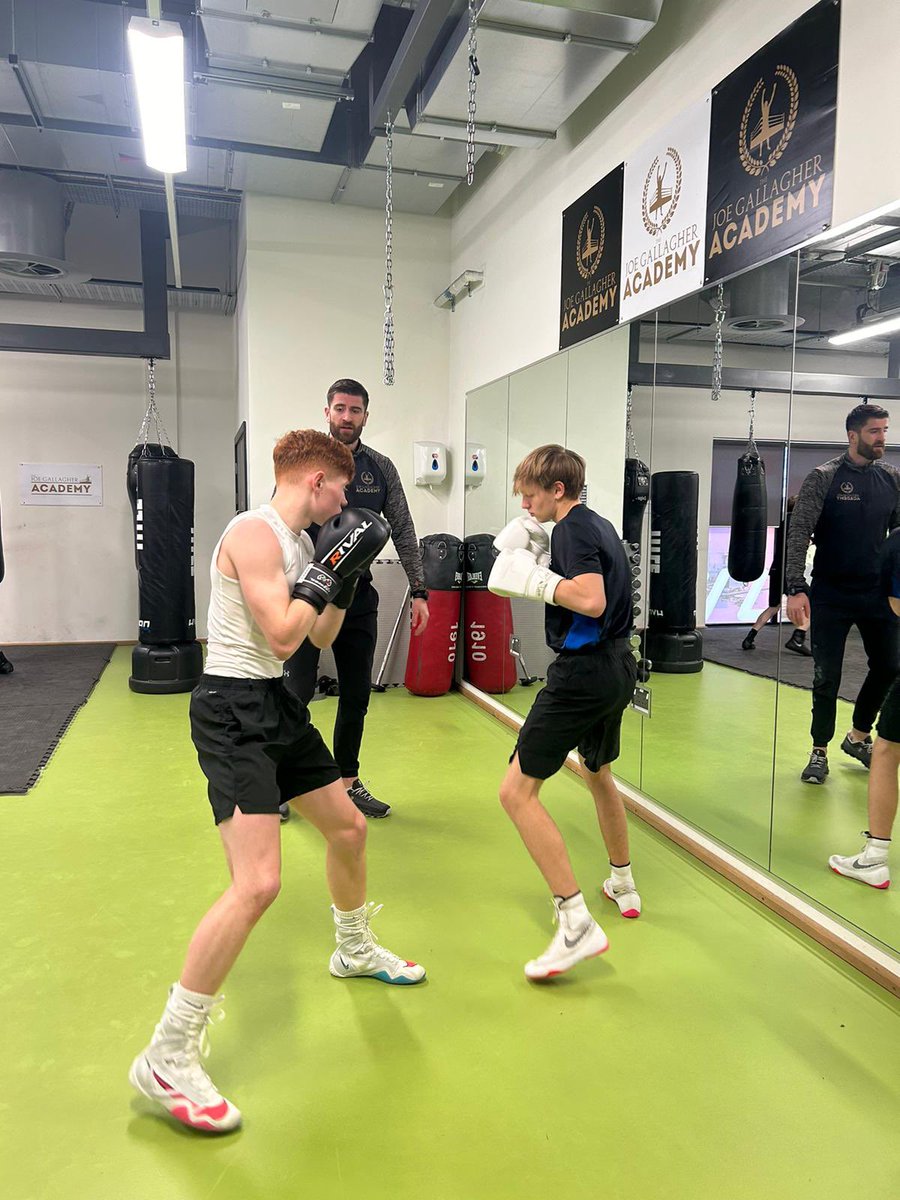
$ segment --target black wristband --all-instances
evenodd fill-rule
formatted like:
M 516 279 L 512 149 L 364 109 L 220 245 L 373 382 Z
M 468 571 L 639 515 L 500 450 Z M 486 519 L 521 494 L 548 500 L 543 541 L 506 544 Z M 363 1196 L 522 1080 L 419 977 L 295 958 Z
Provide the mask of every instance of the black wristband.
M 320 615 L 328 603 L 332 603 L 343 587 L 343 581 L 321 563 L 313 562 L 306 566 L 292 588 L 292 598 L 303 600 L 311 604 Z
M 809 590 L 806 583 L 794 584 L 788 586 L 786 592 L 787 596 L 794 596 L 802 594 L 808 596 Z
M 411 590 L 411 597 L 414 599 L 419 599 L 427 601 L 429 597 L 428 591 L 424 588 L 416 588 Z

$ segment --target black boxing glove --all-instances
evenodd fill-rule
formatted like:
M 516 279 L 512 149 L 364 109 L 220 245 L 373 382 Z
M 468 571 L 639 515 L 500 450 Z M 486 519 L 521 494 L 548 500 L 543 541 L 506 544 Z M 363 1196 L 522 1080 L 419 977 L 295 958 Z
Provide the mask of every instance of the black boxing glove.
M 339 607 L 349 607 L 355 588 L 350 588 L 376 557 L 390 537 L 390 525 L 381 515 L 364 508 L 347 508 L 321 526 L 315 548 L 316 559 L 304 569 L 294 586 L 291 596 L 306 600 L 321 614 L 326 604 L 339 601 Z

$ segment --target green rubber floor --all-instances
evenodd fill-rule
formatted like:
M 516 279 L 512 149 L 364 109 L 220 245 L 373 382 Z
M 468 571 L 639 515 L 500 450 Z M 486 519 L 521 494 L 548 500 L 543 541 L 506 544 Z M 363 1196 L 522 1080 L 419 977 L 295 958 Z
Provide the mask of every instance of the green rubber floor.
M 396 812 L 370 827 L 370 897 L 386 905 L 374 926 L 385 944 L 428 965 L 429 980 L 417 989 L 333 979 L 326 970 L 332 939 L 320 846 L 311 828 L 295 819 L 283 831 L 285 887 L 228 982 L 227 1020 L 212 1029 L 211 1073 L 246 1114 L 243 1131 L 210 1141 L 148 1113 L 126 1084 L 127 1067 L 153 1027 L 196 920 L 224 885 L 225 872 L 187 732 L 187 697 L 140 697 L 127 691 L 128 651 L 119 650 L 32 793 L 0 800 L 0 906 L 4 915 L 0 1010 L 4 1035 L 0 1183 L 3 1200 L 252 1200 L 299 1196 L 325 1200 L 517 1200 L 553 1196 L 631 1200 L 786 1200 L 900 1192 L 900 1006 L 653 833 L 635 824 L 632 850 L 646 911 L 639 921 L 624 921 L 605 904 L 611 951 L 549 986 L 527 985 L 520 968 L 550 937 L 549 908 L 539 878 L 494 798 L 512 741 L 509 732 L 458 696 L 418 701 L 397 690 L 372 698 L 364 777 Z M 567 837 L 582 885 L 600 916 L 603 857 L 584 788 L 567 775 L 549 782 L 545 798 Z M 315 718 L 326 725 L 334 703 L 316 704 Z
M 799 777 L 809 755 L 810 692 L 708 662 L 699 674 L 651 676 L 652 714 L 648 721 L 630 709 L 624 716 L 621 753 L 615 773 L 674 812 L 774 874 L 892 950 L 900 953 L 900 885 L 883 892 L 836 875 L 826 866 L 830 854 L 854 854 L 864 844 L 860 832 L 867 827 L 867 771 L 839 750 L 840 741 L 851 725 L 852 706 L 839 700 L 835 738 L 829 750 L 830 774 L 825 786 L 802 784 Z M 526 715 L 538 689 L 518 687 L 499 699 L 521 715 Z

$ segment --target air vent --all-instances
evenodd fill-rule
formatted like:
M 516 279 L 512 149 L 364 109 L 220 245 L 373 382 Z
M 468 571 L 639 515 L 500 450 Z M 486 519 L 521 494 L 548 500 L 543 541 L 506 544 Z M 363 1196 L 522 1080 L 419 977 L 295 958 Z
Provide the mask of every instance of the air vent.
M 65 209 L 60 185 L 46 176 L 35 172 L 0 169 L 0 274 L 24 280 L 81 282 L 89 278 L 87 273 L 76 271 L 65 259 L 64 241 L 65 231 Z

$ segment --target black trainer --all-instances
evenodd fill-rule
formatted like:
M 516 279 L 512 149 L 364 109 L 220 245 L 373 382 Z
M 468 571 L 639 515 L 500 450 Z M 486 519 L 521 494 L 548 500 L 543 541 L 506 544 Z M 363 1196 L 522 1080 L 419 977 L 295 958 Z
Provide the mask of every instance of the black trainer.
M 826 752 L 813 749 L 806 767 L 801 774 L 800 779 L 804 782 L 814 784 L 823 784 L 829 772 Z
M 361 813 L 368 818 L 385 818 L 391 813 L 391 807 L 373 797 L 358 777 L 353 785 L 348 789 L 348 795 Z
M 812 655 L 811 649 L 806 642 L 806 635 L 805 631 L 795 629 L 791 636 L 785 644 L 785 648 L 800 655 L 808 657 Z
M 741 644 L 743 650 L 748 651 L 755 648 L 754 644 L 757 635 L 757 631 L 751 627 Z
M 873 744 L 871 737 L 867 737 L 865 741 L 861 742 L 852 741 L 848 733 L 841 743 L 841 750 L 848 755 L 861 763 L 866 769 L 870 769 L 872 756 Z

